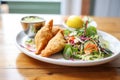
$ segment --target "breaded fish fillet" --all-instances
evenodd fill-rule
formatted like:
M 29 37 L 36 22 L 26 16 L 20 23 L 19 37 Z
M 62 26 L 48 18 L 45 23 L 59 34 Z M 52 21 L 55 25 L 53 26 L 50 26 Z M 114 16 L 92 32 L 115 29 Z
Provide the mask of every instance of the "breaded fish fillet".
M 60 51 L 64 48 L 65 44 L 64 35 L 63 37 L 62 31 L 59 31 L 48 43 L 44 50 L 43 49 L 40 55 L 44 57 L 49 57 L 51 55 L 56 53 Z
M 36 35 L 35 38 L 36 52 L 36 54 L 40 54 L 41 53 L 41 49 L 42 51 L 46 46 L 47 45 L 49 40 L 53 37 L 52 29 L 53 25 L 53 20 L 50 20 L 47 25 L 46 25 L 39 30 Z

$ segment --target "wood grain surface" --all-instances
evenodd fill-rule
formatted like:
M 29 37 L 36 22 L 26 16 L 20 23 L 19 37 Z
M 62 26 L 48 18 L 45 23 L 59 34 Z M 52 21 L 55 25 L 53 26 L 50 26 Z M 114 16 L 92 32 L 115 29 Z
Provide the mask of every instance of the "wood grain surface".
M 87 67 L 70 67 L 55 65 L 39 61 L 27 56 L 19 50 L 18 49 L 15 44 L 15 40 L 16 36 L 22 29 L 20 22 L 20 20 L 22 17 L 27 15 L 27 14 L 3 14 L 1 15 L 0 38 L 0 80 L 120 80 L 120 56 L 116 59 L 108 63 L 100 65 Z M 99 17 L 98 17 L 91 17 L 97 22 L 98 26 L 98 29 L 106 32 L 114 36 L 120 40 L 120 18 Z M 41 16 L 48 20 L 52 18 L 53 18 L 55 22 L 53 23 L 57 24 L 61 24 L 62 21 L 64 17 L 59 15 L 38 15 L 37 13 L 37 16 Z M 117 44 L 116 45 L 117 47 Z

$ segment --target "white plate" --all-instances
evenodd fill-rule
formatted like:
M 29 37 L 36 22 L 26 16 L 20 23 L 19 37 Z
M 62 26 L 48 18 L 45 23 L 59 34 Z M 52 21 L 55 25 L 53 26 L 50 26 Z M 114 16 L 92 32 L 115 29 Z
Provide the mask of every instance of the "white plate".
M 110 49 L 115 53 L 111 56 L 103 59 L 91 61 L 73 60 L 65 60 L 62 55 L 61 53 L 56 54 L 48 58 L 44 57 L 39 56 L 41 55 L 36 55 L 32 52 L 31 52 L 25 48 L 20 45 L 23 44 L 24 39 L 27 37 L 22 30 L 16 37 L 16 44 L 19 49 L 27 55 L 35 59 L 45 62 L 59 65 L 70 66 L 90 66 L 97 65 L 109 62 L 116 58 L 117 58 L 120 53 L 120 41 L 111 35 L 107 33 L 102 31 L 98 31 L 98 34 L 102 35 L 105 40 L 109 41 L 110 45 Z

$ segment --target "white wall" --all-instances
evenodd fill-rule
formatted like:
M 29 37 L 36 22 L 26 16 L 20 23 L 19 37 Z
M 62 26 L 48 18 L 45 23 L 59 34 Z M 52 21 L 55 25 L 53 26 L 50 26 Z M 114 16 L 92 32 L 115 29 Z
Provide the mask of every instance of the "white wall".
M 64 15 L 81 15 L 81 10 L 82 4 L 82 0 L 61 0 L 61 14 Z
M 95 6 L 94 15 L 97 16 L 111 16 L 118 17 L 119 16 L 120 18 L 120 0 L 95 0 Z

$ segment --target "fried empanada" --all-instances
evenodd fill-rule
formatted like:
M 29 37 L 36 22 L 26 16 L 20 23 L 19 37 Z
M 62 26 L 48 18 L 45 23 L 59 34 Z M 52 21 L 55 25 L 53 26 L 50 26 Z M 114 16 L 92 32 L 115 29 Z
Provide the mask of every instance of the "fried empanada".
M 65 40 L 63 35 L 62 32 L 63 31 L 59 31 L 48 43 L 44 50 L 42 50 L 40 55 L 44 57 L 49 57 L 51 55 L 56 53 L 60 51 L 64 48 L 65 44 Z
M 52 30 L 53 24 L 53 20 L 50 20 L 48 24 L 41 28 L 37 33 L 35 37 L 36 53 L 36 54 L 40 54 L 43 49 L 45 48 L 48 43 L 48 42 L 53 36 Z

